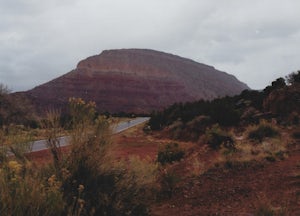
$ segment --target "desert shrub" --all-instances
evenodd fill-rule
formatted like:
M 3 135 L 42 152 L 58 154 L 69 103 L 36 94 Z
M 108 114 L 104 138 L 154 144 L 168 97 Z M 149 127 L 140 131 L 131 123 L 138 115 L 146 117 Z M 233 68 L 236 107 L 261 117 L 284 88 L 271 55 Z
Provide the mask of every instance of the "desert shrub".
M 268 155 L 270 156 L 266 156 L 265 159 L 270 162 L 275 162 L 276 160 L 276 158 L 272 155 Z
M 11 160 L 2 164 L 0 171 L 0 211 L 1 215 L 61 215 L 65 206 L 64 205 L 63 197 L 60 188 L 60 182 L 56 180 L 55 176 L 53 176 L 44 180 L 38 173 L 28 167 L 30 165 L 13 160 Z
M 158 175 L 158 168 L 157 163 L 153 163 L 150 159 L 143 159 L 143 160 L 138 157 L 133 156 L 129 158 L 128 163 L 123 164 L 117 169 L 122 170 L 127 170 L 122 174 L 124 174 L 118 183 L 116 189 L 113 193 L 116 193 L 119 215 L 123 214 L 127 211 L 127 215 L 148 215 L 149 211 L 147 205 L 153 198 L 156 194 L 158 189 L 156 184 Z M 127 167 L 127 169 L 123 168 Z
M 300 139 L 300 131 L 296 131 L 295 132 L 294 131 L 292 135 L 294 139 Z
M 25 154 L 29 146 L 27 137 L 19 130 L 9 128 L 5 131 L 0 130 L 0 138 L 1 144 L 6 143 L 1 149 L 0 178 L 0 215 L 7 215 L 113 215 L 148 215 L 149 211 L 146 204 L 154 196 L 157 179 L 157 164 L 137 158 L 131 158 L 122 162 L 116 162 L 111 156 L 110 142 L 111 128 L 107 118 L 100 116 L 96 117 L 94 102 L 86 103 L 82 99 L 70 98 L 71 108 L 71 144 L 69 154 L 64 159 L 59 150 L 59 141 L 58 136 L 61 129 L 59 124 L 60 118 L 59 113 L 49 112 L 48 119 L 43 122 L 43 126 L 46 131 L 49 149 L 53 156 L 53 163 L 41 168 L 37 168 L 31 165 Z M 9 149 L 13 155 L 14 161 L 6 155 Z
M 280 150 L 276 152 L 275 151 L 275 156 L 280 160 L 284 160 L 286 156 L 286 152 Z
M 28 126 L 30 126 L 32 122 L 36 120 L 35 111 L 29 100 L 27 98 L 20 94 L 14 93 L 10 93 L 10 91 L 5 85 L 1 84 L 0 91 L 0 125 L 21 124 Z
M 99 158 L 92 164 L 87 160 L 85 161 L 81 160 L 78 165 L 77 169 L 71 171 L 70 178 L 66 179 L 64 187 L 69 205 L 73 210 L 68 213 L 75 214 L 78 210 L 78 202 L 72 200 L 72 197 L 76 197 L 76 200 L 80 200 L 84 202 L 84 204 L 81 208 L 81 215 L 148 215 L 147 201 L 152 197 L 155 192 L 154 189 L 154 183 L 156 180 L 156 166 L 147 161 L 144 161 L 137 158 L 130 158 L 128 162 L 113 163 L 113 161 L 107 156 L 103 155 L 103 159 Z M 78 190 L 75 189 L 81 185 L 85 186 L 82 194 L 78 194 Z M 95 154 L 99 153 L 95 151 L 88 153 L 90 157 L 96 159 Z
M 300 90 L 299 85 L 294 85 L 296 86 L 291 85 L 284 88 L 274 90 L 265 98 L 263 103 L 264 111 L 266 112 L 270 112 L 277 115 L 277 119 L 289 124 L 294 123 L 298 123 L 296 122 L 300 119 L 296 115 L 300 113 L 300 105 L 299 96 Z M 295 117 L 295 119 L 292 118 Z
M 204 141 L 213 149 L 219 149 L 222 145 L 226 148 L 230 149 L 234 149 L 235 147 L 233 138 L 228 133 L 224 131 L 216 124 L 217 125 L 212 126 L 212 128 L 207 129 L 205 133 L 205 136 Z
M 185 136 L 187 136 L 185 132 L 187 131 L 184 130 L 185 126 L 183 122 L 179 120 L 178 120 L 176 121 L 175 121 L 170 125 L 168 129 L 169 135 L 171 139 L 180 140 L 185 140 L 183 139 L 187 137 Z
M 0 168 L 0 215 L 61 215 L 65 206 L 64 207 L 63 195 L 60 189 L 61 182 L 55 177 L 54 172 L 41 172 L 36 168 L 33 167 L 27 157 L 26 153 L 31 150 L 31 135 L 27 132 L 25 127 L 16 125 L 5 126 L 0 132 L 1 149 Z
M 227 97 L 223 97 L 225 98 L 217 99 L 213 100 L 210 104 L 210 108 L 209 115 L 211 117 L 214 122 L 222 126 L 233 126 L 238 124 L 240 120 L 240 113 L 236 110 L 235 105 L 233 101 L 233 98 Z
M 275 212 L 271 207 L 267 206 L 261 206 L 256 210 L 255 215 L 256 216 L 274 216 L 275 214 Z
M 150 125 L 151 130 L 160 130 L 162 128 L 164 121 L 165 118 L 164 117 L 162 113 L 158 112 L 153 112 L 151 115 L 151 117 L 148 123 L 149 127 Z
M 258 197 L 258 201 L 257 199 L 258 204 L 255 204 L 254 202 L 254 209 L 255 209 L 253 213 L 254 216 L 281 216 L 290 215 L 294 215 L 296 214 L 291 214 L 289 207 L 288 209 L 289 203 L 291 201 L 286 200 L 285 202 L 287 202 L 282 206 L 276 206 L 276 207 L 271 204 L 271 200 L 268 199 L 270 198 L 265 197 L 264 196 L 262 201 L 262 197 Z
M 167 163 L 172 163 L 172 162 L 181 160 L 184 156 L 184 150 L 180 148 L 178 144 L 176 143 L 169 143 L 171 144 L 167 144 L 163 149 L 159 150 L 157 157 L 157 161 L 163 165 Z
M 76 213 L 76 208 L 77 202 L 71 202 L 73 197 L 84 201 L 84 205 L 82 209 L 82 215 L 148 215 L 148 210 L 144 200 L 148 198 L 145 194 L 149 188 L 143 187 L 143 183 L 138 181 L 138 177 L 126 167 L 114 167 L 111 163 L 109 168 L 104 166 L 108 166 L 108 164 L 103 164 L 98 166 L 96 170 L 86 167 L 81 166 L 78 172 L 74 172 L 66 182 L 70 188 L 66 187 L 68 194 L 66 194 L 68 197 L 69 205 L 75 205 L 70 209 L 75 209 L 70 213 L 72 214 Z M 81 185 L 84 185 L 84 191 L 80 197 L 76 189 Z
M 142 162 L 136 159 L 131 159 L 127 162 L 119 163 L 115 162 L 110 156 L 111 130 L 108 119 L 102 116 L 96 118 L 95 107 L 94 103 L 87 103 L 80 99 L 70 99 L 71 107 L 70 107 L 72 122 L 71 142 L 72 142 L 70 155 L 67 161 L 67 169 L 69 173 L 68 177 L 63 182 L 63 191 L 69 208 L 67 213 L 72 215 L 80 213 L 80 215 L 148 215 L 148 210 L 144 201 L 148 198 L 147 193 L 151 190 L 148 190 L 151 185 L 149 181 L 154 178 L 153 167 L 145 166 L 146 162 Z M 81 184 L 84 189 L 79 195 L 78 189 Z
M 211 125 L 211 120 L 209 116 L 198 116 L 193 119 L 193 120 L 186 122 L 183 121 L 178 119 L 168 126 L 168 133 L 171 139 L 187 141 L 194 141 L 194 142 L 198 140 L 200 135 L 204 133 L 207 126 Z
M 43 120 L 40 124 L 43 129 L 45 130 L 46 142 L 47 146 L 51 153 L 55 170 L 56 176 L 60 178 L 62 177 L 61 174 L 62 164 L 61 166 L 62 160 L 62 153 L 61 153 L 59 137 L 62 131 L 61 125 L 60 122 L 60 117 L 61 113 L 57 110 L 48 110 L 46 114 L 47 118 Z
M 261 122 L 260 124 L 252 128 L 248 133 L 248 138 L 254 140 L 261 142 L 262 142 L 264 138 L 272 138 L 280 135 L 277 129 L 273 126 L 272 125 L 265 122 Z
M 200 135 L 201 135 L 205 133 L 206 128 L 212 124 L 212 121 L 210 117 L 208 116 L 201 115 L 196 117 L 192 120 L 186 123 L 182 134 L 181 137 L 186 137 L 185 140 L 189 141 L 193 141 L 195 142 L 199 140 Z
M 299 125 L 300 121 L 300 115 L 296 112 L 291 112 L 289 115 L 288 120 L 287 118 L 288 122 L 289 122 L 294 125 Z
M 4 127 L 0 130 L 0 134 L 1 148 L 0 147 L 1 155 L 0 162 L 8 159 L 7 155 L 11 155 L 13 156 L 24 163 L 27 159 L 25 158 L 27 157 L 25 153 L 31 150 L 32 144 L 32 137 L 31 133 L 27 133 L 25 127 L 13 124 L 8 126 Z
M 299 70 L 296 72 L 294 72 L 290 74 L 286 77 L 288 84 L 293 85 L 299 83 L 300 83 L 300 72 Z
M 162 169 L 160 175 L 160 179 L 161 189 L 160 194 L 161 198 L 171 198 L 175 191 L 177 185 L 180 181 L 180 177 L 172 170 Z

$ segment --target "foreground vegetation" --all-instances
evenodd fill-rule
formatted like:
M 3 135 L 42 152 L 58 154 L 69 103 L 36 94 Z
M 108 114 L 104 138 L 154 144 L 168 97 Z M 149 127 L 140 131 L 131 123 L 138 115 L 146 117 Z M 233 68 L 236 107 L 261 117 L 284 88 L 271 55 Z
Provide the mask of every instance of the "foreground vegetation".
M 23 140 L 23 136 L 12 139 L 2 131 L 3 144 L 1 151 L 0 211 L 1 215 L 148 215 L 148 210 L 144 200 L 149 201 L 149 196 L 154 193 L 157 167 L 137 158 L 132 158 L 128 161 L 114 161 L 110 154 L 111 134 L 108 120 L 104 117 L 95 117 L 95 103 L 86 103 L 81 99 L 71 98 L 70 102 L 71 126 L 71 145 L 69 153 L 63 155 L 59 146 L 58 135 L 62 129 L 59 121 L 60 117 L 57 112 L 49 112 L 47 119 L 43 123 L 47 133 L 47 143 L 52 155 L 52 163 L 44 167 L 36 167 L 27 157 L 26 152 L 29 148 L 29 140 Z M 12 128 L 6 128 L 10 134 Z M 20 144 L 25 147 L 21 150 Z
M 0 159 L 0 215 L 177 215 L 209 215 L 213 214 L 228 215 L 247 213 L 257 215 L 297 215 L 300 196 L 298 188 L 300 172 L 299 155 L 299 80 L 300 72 L 289 75 L 287 81 L 280 78 L 262 91 L 245 91 L 239 96 L 222 98 L 211 101 L 199 101 L 194 103 L 176 104 L 160 112 L 154 112 L 148 125 L 144 126 L 144 132 L 137 129 L 130 135 L 118 135 L 120 142 L 117 148 L 112 139 L 110 123 L 110 118 L 96 114 L 96 105 L 92 102 L 86 102 L 79 98 L 70 98 L 68 117 L 55 110 L 48 111 L 46 117 L 39 120 L 35 119 L 36 124 L 32 124 L 32 116 L 24 115 L 20 112 L 13 122 L 10 117 L 13 110 L 1 109 L 2 127 L 0 131 L 1 150 Z M 37 164 L 26 152 L 30 150 L 31 142 L 39 131 L 43 131 L 43 137 L 46 137 L 51 159 L 44 165 Z M 69 148 L 62 150 L 58 137 L 67 132 L 71 136 Z M 4 93 L 1 99 L 6 104 L 8 96 Z M 124 156 L 124 152 L 128 153 L 133 149 L 134 153 Z M 149 158 L 144 155 L 151 156 L 150 147 L 155 153 Z M 27 129 L 35 125 L 39 130 Z M 122 154 L 118 157 L 118 147 Z

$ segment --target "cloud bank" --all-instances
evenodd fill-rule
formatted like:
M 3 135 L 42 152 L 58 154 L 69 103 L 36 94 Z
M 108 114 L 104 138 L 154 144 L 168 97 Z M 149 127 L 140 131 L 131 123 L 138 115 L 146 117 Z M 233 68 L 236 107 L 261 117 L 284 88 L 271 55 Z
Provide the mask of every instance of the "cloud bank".
M 27 90 L 66 73 L 76 67 L 78 61 L 92 55 L 99 54 L 104 49 L 135 48 L 147 48 L 167 52 L 189 58 L 199 62 L 211 65 L 218 69 L 232 74 L 252 88 L 257 89 L 263 88 L 276 78 L 300 69 L 299 61 L 300 53 L 300 1 L 294 0 L 257 0 L 249 1 L 229 0 L 225 1 L 213 0 L 154 0 L 150 1 L 142 0 L 54 0 L 50 1 L 28 0 L 0 0 L 0 82 L 6 84 L 14 91 Z

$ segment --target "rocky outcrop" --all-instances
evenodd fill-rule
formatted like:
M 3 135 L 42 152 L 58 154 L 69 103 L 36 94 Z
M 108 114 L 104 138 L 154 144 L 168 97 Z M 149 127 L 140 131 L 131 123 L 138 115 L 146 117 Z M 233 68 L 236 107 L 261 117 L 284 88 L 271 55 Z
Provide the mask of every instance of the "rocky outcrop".
M 192 60 L 169 54 L 152 50 L 138 49 L 105 50 L 99 55 L 93 56 L 79 62 L 76 68 L 70 72 L 49 82 L 36 87 L 24 93 L 33 100 L 40 110 L 49 106 L 56 107 L 60 107 L 65 106 L 69 97 L 81 97 L 86 100 L 91 100 L 96 102 L 99 111 L 120 112 L 128 112 L 147 113 L 153 110 L 160 109 L 177 102 L 184 102 L 202 99 L 208 100 L 222 96 L 239 94 L 243 89 L 248 89 L 247 85 L 238 81 L 235 77 L 224 72 L 219 71 L 210 66 L 198 63 Z

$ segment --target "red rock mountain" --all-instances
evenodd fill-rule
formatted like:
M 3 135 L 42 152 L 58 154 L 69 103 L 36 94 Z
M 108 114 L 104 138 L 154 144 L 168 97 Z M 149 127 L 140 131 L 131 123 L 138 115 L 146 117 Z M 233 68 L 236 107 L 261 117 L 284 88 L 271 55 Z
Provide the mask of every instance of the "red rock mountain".
M 104 51 L 99 55 L 93 56 L 79 62 L 76 68 L 68 73 L 51 81 L 36 87 L 24 93 L 41 109 L 48 107 L 46 106 L 56 107 L 65 106 L 69 97 L 80 97 L 86 100 L 91 100 L 96 102 L 97 106 L 100 111 L 118 112 L 122 111 L 129 112 L 147 113 L 153 110 L 160 109 L 176 102 L 181 102 L 192 101 L 202 99 L 211 99 L 222 96 L 239 94 L 243 90 L 248 88 L 247 84 L 242 83 L 233 76 L 215 69 L 214 67 L 198 63 L 192 60 L 169 54 L 152 50 L 138 49 L 123 49 L 119 50 L 110 50 Z

